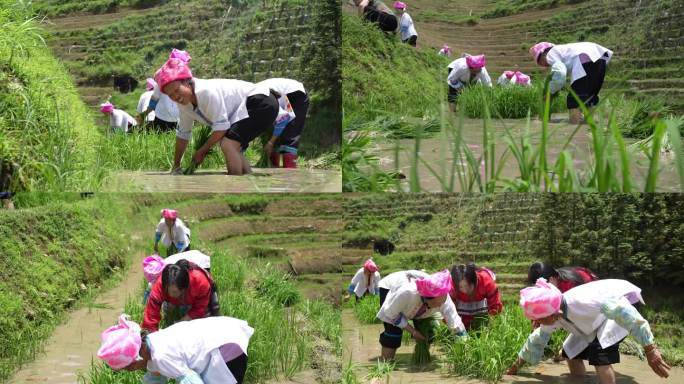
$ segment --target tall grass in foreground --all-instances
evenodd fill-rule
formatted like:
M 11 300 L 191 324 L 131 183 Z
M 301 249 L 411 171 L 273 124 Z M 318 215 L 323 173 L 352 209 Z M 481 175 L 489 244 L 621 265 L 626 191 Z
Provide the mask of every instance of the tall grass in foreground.
M 483 104 L 483 132 L 482 153 L 477 157 L 463 139 L 464 113 L 462 109 L 457 122 L 443 109 L 443 125 L 442 134 L 445 141 L 451 144 L 452 162 L 440 171 L 420 157 L 420 135 L 416 135 L 411 164 L 410 190 L 417 193 L 422 190 L 418 176 L 418 166 L 421 162 L 439 182 L 444 191 L 479 192 L 492 193 L 502 191 L 535 192 L 636 192 L 636 186 L 629 167 L 634 163 L 633 154 L 628 151 L 620 129 L 616 123 L 615 110 L 592 113 L 580 102 L 580 107 L 585 117 L 591 138 L 590 165 L 583 169 L 577 169 L 572 153 L 568 149 L 578 131 L 585 128 L 580 125 L 567 137 L 555 162 L 549 162 L 548 150 L 551 133 L 549 127 L 551 108 L 551 97 L 546 79 L 540 143 L 534 145 L 530 127 L 530 118 L 528 114 L 526 129 L 521 137 L 515 137 L 510 128 L 505 128 L 504 147 L 498 151 L 493 131 L 490 126 L 491 118 L 488 104 Z M 661 143 L 666 132 L 672 142 L 681 143 L 680 128 L 670 120 L 654 119 L 653 145 L 648 155 L 649 169 L 643 183 L 645 192 L 655 192 L 660 168 Z M 680 178 L 680 185 L 684 191 L 684 156 L 681 145 L 673 145 L 674 159 Z M 511 155 L 518 167 L 518 175 L 511 178 L 500 175 Z M 573 91 L 569 90 L 574 98 L 580 101 Z M 597 121 L 608 121 L 602 127 Z

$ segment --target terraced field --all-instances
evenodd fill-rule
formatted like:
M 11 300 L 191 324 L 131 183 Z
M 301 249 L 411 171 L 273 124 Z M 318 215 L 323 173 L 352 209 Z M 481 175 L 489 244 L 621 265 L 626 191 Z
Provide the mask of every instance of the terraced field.
M 441 2 L 430 0 L 417 0 L 410 3 L 411 11 L 420 35 L 419 43 L 436 49 L 446 41 L 458 55 L 462 52 L 487 54 L 490 73 L 497 76 L 506 69 L 517 68 L 524 72 L 539 73 L 539 68 L 528 58 L 527 49 L 533 44 L 542 40 L 560 43 L 580 41 L 595 41 L 615 51 L 615 58 L 608 73 L 607 88 L 616 92 L 634 95 L 655 97 L 666 101 L 679 112 L 684 111 L 684 89 L 682 75 L 684 52 L 682 48 L 682 17 L 683 1 L 650 1 L 630 0 L 574 1 L 555 6 L 546 1 L 511 1 L 507 2 L 530 7 L 518 13 L 496 17 L 495 8 L 504 1 L 478 0 L 466 2 Z
M 151 2 L 147 8 L 113 7 L 103 14 L 91 14 L 76 11 L 47 19 L 47 26 L 51 34 L 48 43 L 55 55 L 62 60 L 76 83 L 83 99 L 95 112 L 100 103 L 112 95 L 115 104 L 132 112 L 144 87 L 145 78 L 150 77 L 163 64 L 172 48 L 185 49 L 193 56 L 193 74 L 205 78 L 237 78 L 254 82 L 275 77 L 294 78 L 305 83 L 312 99 L 309 121 L 313 122 L 304 135 L 315 141 L 308 149 L 319 147 L 323 149 L 339 145 L 339 90 L 329 83 L 337 84 L 336 63 L 329 68 L 314 59 L 319 51 L 337 51 L 336 42 L 329 40 L 315 28 L 332 28 L 328 25 L 320 25 L 319 14 L 325 6 L 324 1 L 312 7 L 298 0 L 258 1 L 172 1 Z M 44 1 L 39 3 L 45 13 L 60 8 L 59 4 Z M 133 88 L 115 90 L 117 81 L 133 82 Z

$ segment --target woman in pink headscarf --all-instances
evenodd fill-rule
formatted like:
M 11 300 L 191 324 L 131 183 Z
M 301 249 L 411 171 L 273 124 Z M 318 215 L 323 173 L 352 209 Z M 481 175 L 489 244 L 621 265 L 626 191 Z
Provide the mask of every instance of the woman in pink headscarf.
M 537 64 L 551 69 L 552 77 L 550 88 L 552 94 L 559 92 L 565 85 L 568 72 L 571 76 L 571 88 L 588 108 L 596 106 L 599 102 L 599 94 L 604 82 L 607 66 L 613 55 L 613 51 L 594 43 L 586 42 L 558 45 L 547 42 L 540 42 L 531 47 L 529 52 Z M 582 114 L 579 105 L 570 93 L 567 98 L 567 106 L 569 110 L 569 121 L 573 124 L 579 124 L 582 120 Z
M 366 294 L 373 295 L 377 295 L 379 292 L 379 284 L 381 277 L 377 266 L 372 259 L 368 259 L 364 264 L 364 266 L 358 270 L 352 279 L 348 289 L 349 295 L 354 294 L 357 301 L 364 297 Z
M 491 79 L 486 69 L 486 59 L 485 55 L 472 56 L 467 54 L 463 57 L 455 60 L 449 64 L 447 82 L 449 86 L 448 99 L 451 111 L 455 111 L 458 98 L 461 93 L 466 87 L 477 84 L 481 84 L 488 87 L 492 87 Z
M 155 73 L 155 79 L 161 92 L 169 96 L 178 106 L 180 112 L 179 123 L 176 133 L 176 143 L 172 174 L 181 174 L 181 161 L 192 135 L 192 129 L 195 121 L 211 127 L 212 133 L 204 145 L 197 150 L 192 159 L 192 168 L 200 165 L 213 146 L 219 144 L 224 155 L 228 175 L 242 175 L 251 173 L 251 167 L 244 154 L 251 141 L 273 125 L 279 113 L 278 94 L 264 86 L 257 86 L 253 83 L 231 79 L 215 79 L 207 80 L 194 77 L 188 63 L 178 58 L 171 58 Z
M 506 71 L 497 79 L 497 84 L 501 86 L 516 85 L 527 86 L 531 86 L 531 78 L 523 73 L 519 71 Z
M 415 47 L 417 46 L 417 41 L 418 35 L 413 21 L 407 10 L 407 4 L 403 2 L 399 1 L 395 1 L 393 6 L 401 15 L 399 21 L 399 29 L 401 36 L 401 41 Z
M 126 112 L 122 110 L 114 108 L 114 105 L 109 102 L 101 104 L 99 111 L 106 115 L 109 115 L 110 121 L 110 126 L 113 132 L 131 133 L 133 127 L 137 126 L 137 121 L 130 115 Z
M 438 55 L 449 57 L 451 56 L 452 52 L 452 51 L 449 45 L 445 43 L 442 47 L 438 52 Z
M 541 324 L 528 338 L 518 355 L 518 359 L 506 374 L 515 374 L 524 363 L 536 364 L 542 359 L 544 350 L 554 331 L 558 329 L 565 329 L 570 334 L 564 342 L 562 354 L 567 358 L 571 376 L 583 376 L 586 372 L 583 360 L 588 360 L 589 364 L 594 366 L 601 384 L 615 384 L 615 374 L 612 365 L 619 362 L 619 344 L 628 334 L 644 347 L 649 365 L 658 376 L 668 377 L 670 368 L 663 360 L 654 342 L 654 338 L 649 325 L 633 305 L 643 301 L 640 288 L 624 280 L 610 279 L 593 281 L 576 287 L 564 293 L 544 279 L 539 279 L 534 287 L 524 288 L 520 293 L 520 304 L 526 317 Z
M 167 256 L 177 253 L 189 250 L 190 246 L 190 239 L 191 231 L 178 216 L 177 211 L 172 209 L 163 209 L 161 212 L 161 218 L 156 228 L 155 235 L 154 250 L 157 254 L 159 252 L 158 243 L 161 241 L 164 246 L 167 247 Z
M 156 332 L 148 334 L 141 334 L 140 326 L 122 314 L 117 325 L 110 327 L 101 334 L 102 344 L 96 355 L 113 369 L 130 371 L 143 370 L 147 371 L 143 379 L 143 383 L 166 383 L 168 378 L 174 379 L 180 384 L 202 383 L 209 384 L 239 384 L 243 383 L 247 367 L 247 352 L 249 341 L 255 331 L 245 321 L 229 317 L 214 317 L 178 323 Z
M 424 278 L 417 279 L 409 284 L 405 284 L 389 292 L 376 317 L 384 322 L 384 331 L 380 335 L 380 343 L 382 347 L 381 355 L 383 359 L 390 360 L 394 358 L 396 351 L 401 345 L 402 334 L 404 330 L 410 333 L 415 340 L 424 341 L 426 337 L 409 324 L 409 320 L 429 318 L 438 312 L 442 315 L 448 327 L 458 336 L 466 337 L 466 330 L 449 295 L 452 284 L 449 270 L 444 270 Z

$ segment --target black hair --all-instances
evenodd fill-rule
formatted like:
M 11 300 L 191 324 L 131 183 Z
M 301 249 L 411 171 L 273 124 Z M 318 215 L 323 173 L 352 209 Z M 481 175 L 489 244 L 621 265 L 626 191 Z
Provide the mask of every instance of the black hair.
M 528 274 L 528 282 L 530 285 L 534 285 L 538 279 L 543 277 L 548 281 L 552 277 L 561 278 L 558 271 L 550 265 L 540 262 L 535 262 L 529 267 Z
M 269 89 L 270 93 L 277 99 L 281 98 L 282 96 L 282 94 L 273 89 Z
M 553 47 L 547 47 L 537 58 L 537 64 L 540 64 L 540 61 L 541 57 L 547 55 L 548 53 Z
M 477 277 L 476 272 L 480 269 L 473 263 L 471 262 L 467 264 L 454 265 L 451 270 L 452 281 L 456 289 L 458 284 L 461 280 L 464 280 L 475 287 L 477 284 Z
M 170 285 L 175 285 L 178 289 L 183 290 L 187 289 L 189 286 L 189 270 L 191 269 L 191 265 L 186 259 L 182 259 L 173 264 L 165 266 L 162 272 L 162 288 L 164 292 L 168 294 L 168 289 Z

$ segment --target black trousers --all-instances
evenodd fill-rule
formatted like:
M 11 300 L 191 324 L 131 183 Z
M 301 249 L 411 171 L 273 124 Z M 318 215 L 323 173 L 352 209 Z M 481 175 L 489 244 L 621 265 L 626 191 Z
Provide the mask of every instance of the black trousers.
M 606 60 L 600 59 L 595 62 L 584 63 L 583 67 L 586 73 L 586 76 L 570 84 L 572 89 L 587 107 L 591 107 L 597 105 L 599 102 L 599 93 L 603 85 L 605 77 L 607 65 Z M 579 107 L 579 105 L 572 95 L 568 93 L 567 100 L 567 105 L 568 109 L 574 109 Z
M 295 114 L 295 119 L 288 124 L 282 133 L 276 144 L 276 151 L 278 146 L 281 145 L 295 148 L 299 147 L 300 138 L 303 131 L 309 106 L 309 99 L 306 93 L 300 91 L 296 91 L 287 95 Z
M 247 369 L 247 365 L 248 359 L 247 355 L 243 353 L 243 354 L 234 359 L 227 362 L 226 361 L 226 365 L 236 379 L 238 384 L 243 384 L 245 375 Z
M 272 126 L 278 114 L 279 108 L 277 100 L 273 94 L 267 95 L 256 94 L 247 98 L 246 103 L 249 117 L 239 121 L 232 126 L 226 133 L 225 137 L 240 143 L 243 151 L 247 149 L 250 142 Z

